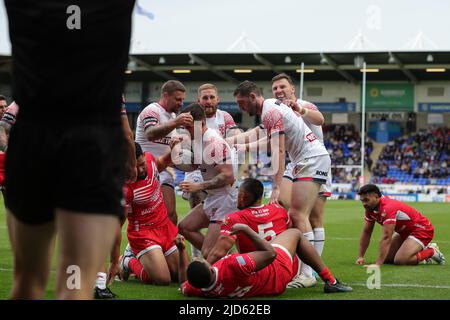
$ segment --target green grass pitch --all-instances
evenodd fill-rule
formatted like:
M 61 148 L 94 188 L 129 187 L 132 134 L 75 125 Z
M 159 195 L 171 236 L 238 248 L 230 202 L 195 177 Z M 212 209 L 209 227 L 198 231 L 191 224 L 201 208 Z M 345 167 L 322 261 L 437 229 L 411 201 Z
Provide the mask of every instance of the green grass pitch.
M 339 299 L 352 300 L 368 300 L 429 299 L 450 299 L 450 263 L 443 265 L 395 266 L 381 266 L 381 289 L 368 289 L 366 283 L 369 276 L 364 267 L 356 265 L 355 261 L 357 257 L 360 233 L 363 222 L 363 211 L 360 202 L 339 200 L 340 201 L 327 201 L 325 219 L 326 239 L 323 259 L 337 277 L 343 281 L 353 286 L 355 292 L 336 295 L 328 295 L 323 293 L 323 285 L 320 281 L 316 288 L 302 289 L 287 289 L 283 295 L 268 299 L 311 300 Z M 151 285 L 144 285 L 135 280 L 125 282 L 116 281 L 110 288 L 122 299 L 193 299 L 182 296 L 176 283 L 164 288 Z M 413 203 L 412 205 L 427 216 L 435 226 L 435 240 L 446 257 L 450 260 L 450 204 L 440 203 Z M 4 205 L 0 199 L 0 299 L 7 299 L 12 285 L 12 257 L 7 232 Z M 380 226 L 377 224 L 366 258 L 366 262 L 373 262 L 377 257 Z M 180 219 L 188 212 L 188 203 L 178 196 L 177 201 L 177 208 Z M 52 271 L 46 294 L 46 299 L 54 299 L 55 272 Z M 122 251 L 127 241 L 124 227 L 123 234 Z M 53 270 L 57 259 L 53 259 Z

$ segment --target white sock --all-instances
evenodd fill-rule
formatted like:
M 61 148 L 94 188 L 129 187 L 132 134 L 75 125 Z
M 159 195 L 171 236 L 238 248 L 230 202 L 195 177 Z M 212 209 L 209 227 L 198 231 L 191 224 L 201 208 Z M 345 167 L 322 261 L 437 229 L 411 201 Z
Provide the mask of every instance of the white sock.
M 96 287 L 97 287 L 102 290 L 106 289 L 106 286 L 107 274 L 102 272 L 98 272 L 97 274 L 96 283 Z
M 202 259 L 203 257 L 201 251 L 202 250 L 197 249 L 194 245 L 191 244 L 191 250 L 192 258 Z
M 302 265 L 301 269 L 301 273 L 308 277 L 312 277 L 313 276 L 312 273 L 313 271 L 311 267 L 303 262 Z M 312 244 L 310 245 L 314 245 L 314 234 L 312 231 L 303 234 L 306 239 Z
M 323 251 L 325 239 L 325 232 L 324 228 L 315 228 L 313 229 L 314 235 L 314 246 L 319 255 L 321 256 Z

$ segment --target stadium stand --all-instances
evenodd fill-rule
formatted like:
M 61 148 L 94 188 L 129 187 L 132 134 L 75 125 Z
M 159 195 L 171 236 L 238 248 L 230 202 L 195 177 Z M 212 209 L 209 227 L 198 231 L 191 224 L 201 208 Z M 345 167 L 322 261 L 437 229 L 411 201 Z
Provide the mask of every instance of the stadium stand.
M 371 180 L 374 183 L 382 183 L 386 184 L 401 183 L 425 185 L 450 185 L 449 166 L 449 147 L 450 129 L 446 127 L 435 127 L 421 130 L 415 133 L 398 138 L 390 142 L 385 146 L 376 163 Z
M 359 168 L 355 168 L 349 167 L 345 168 L 337 167 L 333 167 L 337 165 L 344 165 L 353 166 L 360 165 L 361 161 L 361 139 L 360 132 L 357 131 L 354 125 L 338 125 L 332 124 L 323 126 L 324 136 L 324 144 L 332 158 L 332 168 L 333 183 L 356 183 L 357 178 L 359 175 Z M 372 163 L 370 156 L 373 149 L 373 145 L 371 140 L 367 137 L 365 145 L 365 155 L 366 164 L 370 170 Z

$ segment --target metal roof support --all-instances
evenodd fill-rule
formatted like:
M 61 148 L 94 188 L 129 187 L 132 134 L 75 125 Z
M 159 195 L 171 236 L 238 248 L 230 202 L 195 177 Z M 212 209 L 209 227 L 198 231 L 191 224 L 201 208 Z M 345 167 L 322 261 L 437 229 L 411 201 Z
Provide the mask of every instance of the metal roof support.
M 230 82 L 235 83 L 239 83 L 239 81 L 231 76 L 222 71 L 217 69 L 212 65 L 208 62 L 201 58 L 193 54 L 189 54 L 189 57 L 195 62 L 207 68 L 208 70 L 222 78 Z
M 158 75 L 167 80 L 176 80 L 180 81 L 177 78 L 163 71 L 157 70 L 154 69 L 154 67 L 142 60 L 133 56 L 131 56 L 131 60 L 132 59 L 140 65 L 146 68 L 150 71 Z
M 336 72 L 337 72 L 342 76 L 348 81 L 352 83 L 357 83 L 357 81 L 352 75 L 345 71 L 341 69 L 340 68 L 334 60 L 333 60 L 327 55 L 323 53 L 320 53 L 321 58 L 325 60 L 329 65 L 333 67 Z
M 392 58 L 400 69 L 405 75 L 412 83 L 416 84 L 419 82 L 417 78 L 410 70 L 406 69 L 402 62 L 400 60 L 396 55 L 391 52 L 389 52 L 389 57 Z
M 255 53 L 253 55 L 254 57 L 257 61 L 271 69 L 273 72 L 278 73 L 282 73 L 285 71 L 280 68 L 274 65 L 266 59 L 260 55 Z

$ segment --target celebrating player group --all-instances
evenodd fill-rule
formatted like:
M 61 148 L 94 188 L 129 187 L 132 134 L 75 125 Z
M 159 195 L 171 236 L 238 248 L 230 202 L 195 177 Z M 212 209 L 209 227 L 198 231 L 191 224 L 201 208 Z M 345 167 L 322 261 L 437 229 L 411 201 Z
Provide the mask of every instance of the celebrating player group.
M 198 89 L 198 101 L 182 109 L 186 89 L 181 82 L 170 80 L 162 86 L 160 99 L 143 109 L 138 118 L 134 150 L 137 178 L 129 180 L 124 189 L 128 222 L 127 236 L 129 244 L 120 258 L 114 257 L 109 277 L 112 281 L 116 275 L 125 282 L 133 273 L 141 282 L 157 285 L 179 282 L 184 295 L 211 297 L 242 297 L 280 295 L 288 288 L 306 288 L 316 286 L 318 277 L 323 280 L 325 293 L 351 292 L 352 288 L 337 279 L 321 258 L 325 243 L 325 232 L 323 222 L 326 199 L 331 195 L 331 159 L 324 145 L 322 128 L 324 117 L 314 104 L 296 98 L 294 84 L 287 74 L 279 74 L 272 79 L 273 98 L 265 99 L 257 85 L 249 81 L 240 83 L 233 94 L 241 110 L 251 116 L 260 115 L 261 124 L 245 132 L 239 129 L 230 114 L 218 108 L 220 100 L 217 87 L 212 84 L 203 84 Z M 391 263 L 398 264 L 445 263 L 444 257 L 432 240 L 434 227 L 422 214 L 402 203 L 383 196 L 375 185 L 365 185 L 359 192 L 366 214 L 357 264 L 365 264 L 364 257 L 375 220 L 384 226 L 379 256 L 375 264 Z M 264 189 L 262 182 L 253 178 L 238 180 L 239 161 L 246 152 L 267 152 L 271 153 L 271 168 L 272 190 L 269 203 L 263 205 Z M 176 210 L 175 181 L 171 167 L 185 171 L 185 179 L 177 186 L 192 210 L 179 222 Z M 191 263 L 186 248 L 186 239 L 191 245 Z
M 241 110 L 251 116 L 260 116 L 261 124 L 244 132 L 236 124 L 230 114 L 218 108 L 220 100 L 217 87 L 209 83 L 198 86 L 198 101 L 182 108 L 187 88 L 181 83 L 172 79 L 163 84 L 159 100 L 145 107 L 138 116 L 135 142 L 123 108 L 123 126 L 128 142 L 126 167 L 127 181 L 123 188 L 125 203 L 123 220 L 128 219 L 127 235 L 128 245 L 120 256 L 121 231 L 117 231 L 115 244 L 110 254 L 111 264 L 106 278 L 106 268 L 99 270 L 95 294 L 97 298 L 111 298 L 115 295 L 106 287 L 107 277 L 110 283 L 118 278 L 125 282 L 133 275 L 144 284 L 165 285 L 175 282 L 180 284 L 182 294 L 191 296 L 240 298 L 256 296 L 270 296 L 282 294 L 288 288 L 306 288 L 316 286 L 319 278 L 323 280 L 325 293 L 352 292 L 352 288 L 339 280 L 326 265 L 321 256 L 325 245 L 324 210 L 327 198 L 331 196 L 331 158 L 324 145 L 322 127 L 325 118 L 314 104 L 296 98 L 294 83 L 287 74 L 279 74 L 272 79 L 272 98 L 265 99 L 256 83 L 245 81 L 237 86 L 234 97 Z M 365 209 L 365 219 L 356 264 L 367 265 L 364 259 L 375 221 L 384 226 L 376 265 L 389 264 L 445 263 L 445 258 L 432 240 L 434 235 L 433 225 L 425 216 L 405 204 L 382 195 L 376 185 L 366 185 L 361 187 L 358 193 Z M 238 179 L 240 160 L 246 158 L 246 153 L 270 152 L 271 160 L 268 170 L 272 183 L 270 199 L 267 204 L 263 204 L 264 188 L 262 182 L 255 178 Z M 0 138 L 2 149 L 6 149 L 9 131 L 20 108 L 14 102 L 7 110 L 0 123 Z M 173 167 L 185 172 L 185 179 L 177 185 L 185 201 L 189 201 L 190 210 L 180 222 L 176 208 L 176 188 Z M 4 180 L 4 153 L 0 152 L 0 181 Z M 191 261 L 186 249 L 186 239 L 191 245 Z

